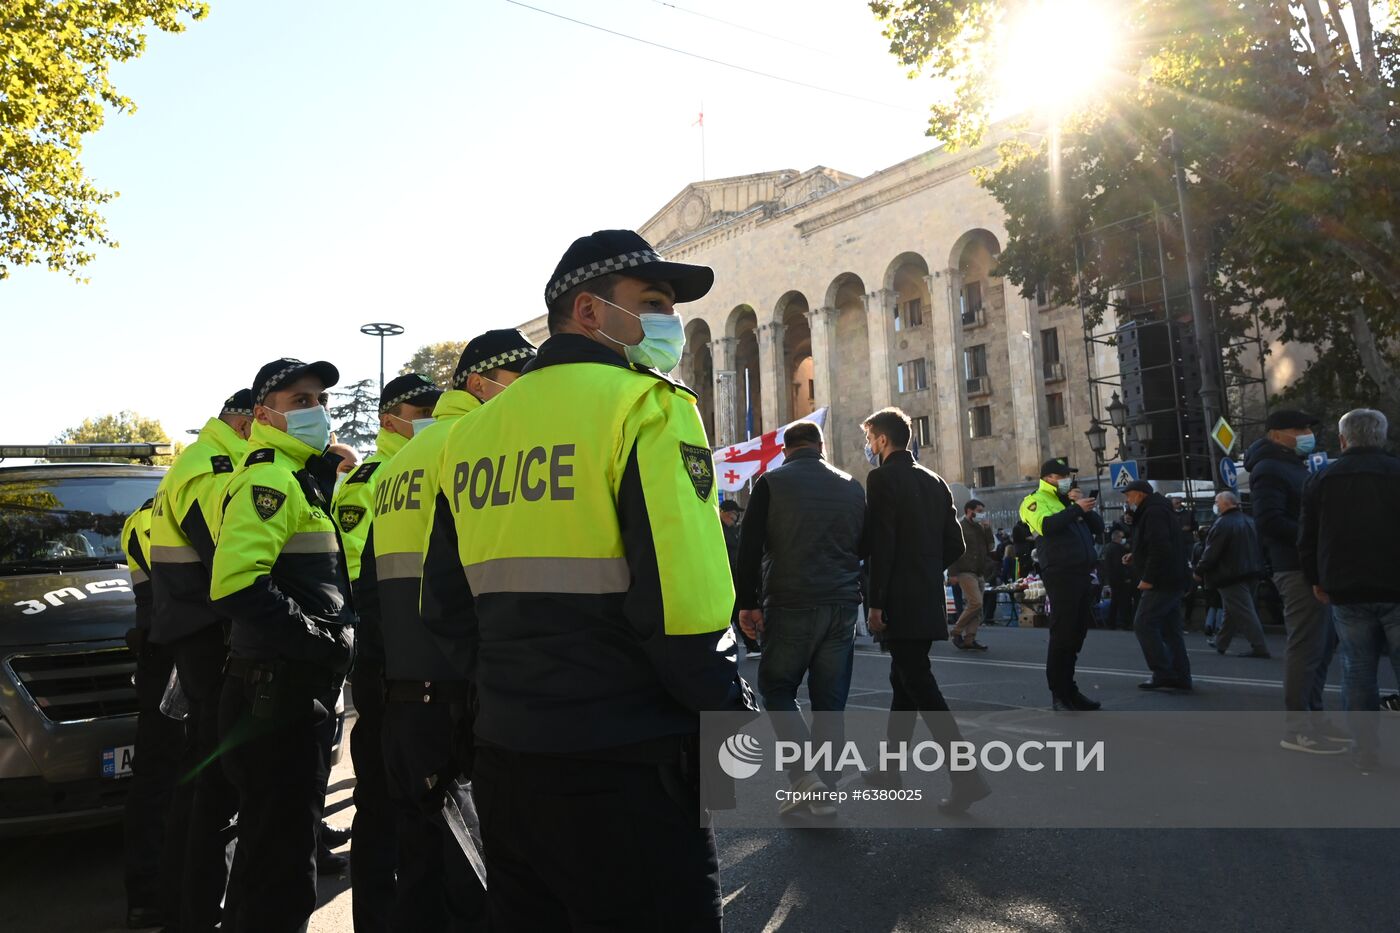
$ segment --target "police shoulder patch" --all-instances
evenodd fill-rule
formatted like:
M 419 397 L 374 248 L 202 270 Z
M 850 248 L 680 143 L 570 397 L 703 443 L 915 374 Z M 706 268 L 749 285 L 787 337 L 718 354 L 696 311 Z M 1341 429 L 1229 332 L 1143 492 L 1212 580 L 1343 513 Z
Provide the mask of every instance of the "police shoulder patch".
M 337 516 L 343 532 L 350 533 L 361 523 L 366 513 L 365 507 L 346 505 L 337 508 Z
M 714 470 L 711 452 L 708 448 L 691 445 L 681 442 L 680 449 L 683 465 L 698 497 L 707 502 L 714 487 Z
M 1037 510 L 1038 503 L 1036 501 L 1032 501 L 1028 503 L 1028 511 L 1033 512 Z
M 210 459 L 213 474 L 231 473 L 234 469 L 231 458 L 226 455 L 212 455 Z
M 274 462 L 275 456 L 275 448 L 261 448 L 251 452 L 245 460 L 245 466 L 251 466 L 257 464 Z
M 264 486 L 251 485 L 251 493 L 254 506 L 262 520 L 267 521 L 279 511 L 286 499 L 286 494 L 279 490 Z
M 366 483 L 379 467 L 383 461 L 376 460 L 364 464 L 357 469 L 346 481 L 346 483 Z

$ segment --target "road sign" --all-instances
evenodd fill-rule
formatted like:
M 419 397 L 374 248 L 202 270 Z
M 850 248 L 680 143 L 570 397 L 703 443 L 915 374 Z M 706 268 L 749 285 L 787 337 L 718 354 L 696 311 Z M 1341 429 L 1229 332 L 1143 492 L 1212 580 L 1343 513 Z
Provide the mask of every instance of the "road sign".
M 1319 473 L 1326 469 L 1330 462 L 1330 459 L 1325 451 L 1317 451 L 1308 455 L 1306 461 L 1308 472 L 1314 474 Z
M 1110 475 L 1112 488 L 1121 492 L 1131 482 L 1139 479 L 1139 472 L 1137 460 L 1110 464 Z
M 1212 430 L 1210 436 L 1226 455 L 1229 455 L 1237 439 L 1236 433 L 1230 425 L 1221 416 Z
M 1233 460 L 1228 457 L 1225 457 L 1220 460 L 1219 467 L 1220 477 L 1223 482 L 1229 489 L 1234 490 L 1238 488 L 1238 482 L 1237 469 Z

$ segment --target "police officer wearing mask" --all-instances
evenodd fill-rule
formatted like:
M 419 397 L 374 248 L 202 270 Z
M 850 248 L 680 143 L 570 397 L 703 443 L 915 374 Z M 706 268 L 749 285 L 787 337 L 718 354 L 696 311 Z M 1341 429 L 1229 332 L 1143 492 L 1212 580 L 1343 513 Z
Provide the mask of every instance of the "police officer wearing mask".
M 1018 514 L 1038 539 L 1037 554 L 1043 580 L 1050 603 L 1051 620 L 1046 670 L 1053 708 L 1062 711 L 1093 711 L 1102 705 L 1081 692 L 1075 680 L 1076 662 L 1092 619 L 1092 591 L 1090 575 L 1097 560 L 1096 539 L 1105 531 L 1102 519 L 1094 509 L 1097 500 L 1089 496 L 1071 500 L 1069 494 L 1077 470 L 1060 458 L 1043 463 L 1038 488 L 1023 500 Z
M 714 281 L 710 268 L 664 261 L 636 232 L 613 230 L 582 237 L 569 247 L 545 288 L 551 336 L 511 389 L 453 428 L 446 447 L 433 533 L 424 569 L 424 616 L 462 606 L 452 622 L 480 635 L 473 681 L 479 695 L 474 785 L 485 841 L 491 920 L 495 929 L 719 930 L 722 909 L 714 831 L 702 827 L 696 772 L 700 710 L 753 710 L 752 694 L 738 675 L 729 620 L 734 599 L 708 444 L 692 392 L 664 376 L 679 362 L 685 332 L 673 305 L 703 297 Z
M 382 747 L 383 701 L 383 649 L 377 625 L 358 625 L 356 662 L 352 682 L 357 719 L 349 742 L 356 778 L 350 866 L 354 923 L 358 933 L 388 931 L 395 897 L 396 843 L 393 809 L 389 798 Z M 385 383 L 379 399 L 380 424 L 375 451 L 337 488 L 331 508 L 344 546 L 347 570 L 353 587 L 361 574 L 361 555 L 369 530 L 375 495 L 385 467 L 420 429 L 432 423 L 432 410 L 442 393 L 427 375 L 410 372 Z
M 383 755 L 400 848 L 397 887 L 390 926 L 396 930 L 485 929 L 485 891 L 445 819 L 443 805 L 447 795 L 463 821 L 476 825 L 472 799 L 458 784 L 459 776 L 469 776 L 471 744 L 469 644 L 426 627 L 418 609 L 425 542 L 433 520 L 443 449 L 452 426 L 504 391 L 535 356 L 535 347 L 515 330 L 492 330 L 470 340 L 461 355 L 450 389 L 436 403 L 430 424 L 416 424 L 414 436 L 381 471 L 355 593 L 360 619 L 361 646 L 369 635 L 383 644 L 385 684 Z
M 352 655 L 348 604 L 349 584 L 336 525 L 331 521 L 329 499 L 338 459 L 322 456 L 330 437 L 330 420 L 325 408 L 326 390 L 339 380 L 335 366 L 284 358 L 263 366 L 253 383 L 254 419 L 247 456 L 230 481 L 213 560 L 210 589 L 214 610 L 231 619 L 230 654 L 220 705 L 222 765 L 239 794 L 239 841 L 231 873 L 222 929 L 233 931 L 294 931 L 304 926 L 316 904 L 316 838 L 324 808 L 334 704 Z
M 210 575 L 226 489 L 237 465 L 242 462 L 253 423 L 253 393 L 245 387 L 225 400 L 217 417 L 208 419 L 195 442 L 183 450 L 160 484 L 151 528 L 154 639 L 170 647 L 188 705 L 179 773 L 197 775 L 177 787 L 166 844 L 167 860 L 177 892 L 171 903 L 167 923 L 185 933 L 207 933 L 217 927 L 226 881 L 226 830 L 237 809 L 237 794 L 220 767 L 200 767 L 215 756 L 219 743 L 218 716 L 225 661 L 228 622 L 209 603 Z

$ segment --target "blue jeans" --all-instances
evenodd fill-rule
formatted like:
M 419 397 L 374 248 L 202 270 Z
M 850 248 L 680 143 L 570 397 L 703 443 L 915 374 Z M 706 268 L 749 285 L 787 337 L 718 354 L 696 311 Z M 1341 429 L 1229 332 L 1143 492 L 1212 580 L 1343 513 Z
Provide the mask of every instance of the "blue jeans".
M 1379 709 L 1378 668 L 1382 657 L 1387 658 L 1400 671 L 1400 603 L 1362 603 L 1333 606 L 1334 616 L 1342 659 L 1344 708 L 1347 712 L 1348 725 L 1357 743 L 1357 751 L 1374 754 L 1378 744 L 1378 725 L 1375 714 Z
M 774 717 L 774 730 L 783 741 L 806 742 L 812 737 L 799 711 L 796 699 L 797 691 L 805 676 L 811 708 L 814 712 L 845 710 L 852 674 L 857 604 L 834 604 L 798 609 L 767 609 L 764 616 L 763 652 L 759 663 L 758 686 L 766 710 L 770 712 L 790 712 L 795 715 Z M 838 717 L 822 717 L 827 724 L 816 738 L 817 743 L 830 741 L 837 756 L 845 736 Z M 790 776 L 795 780 L 803 775 L 801 768 L 789 768 Z M 822 779 L 834 787 L 836 775 L 823 774 Z
M 1208 607 L 1204 623 L 1204 629 L 1207 635 L 1214 636 L 1218 631 L 1223 619 L 1224 611 L 1222 607 Z
M 1134 623 L 1134 629 L 1146 662 L 1152 673 L 1152 681 L 1160 684 L 1191 685 L 1191 673 L 1183 633 L 1182 600 L 1184 595 L 1177 587 L 1162 587 L 1142 591 Z

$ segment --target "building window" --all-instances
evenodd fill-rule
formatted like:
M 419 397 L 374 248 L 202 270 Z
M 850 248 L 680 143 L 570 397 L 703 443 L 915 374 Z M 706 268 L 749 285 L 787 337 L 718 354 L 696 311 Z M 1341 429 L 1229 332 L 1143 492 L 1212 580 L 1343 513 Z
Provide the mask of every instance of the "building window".
M 1058 331 L 1055 327 L 1041 330 L 1043 379 L 1048 382 L 1060 381 L 1065 378 L 1058 337 Z
M 991 406 L 987 405 L 974 406 L 969 411 L 969 437 L 974 438 L 984 438 L 991 436 L 992 430 Z
M 1046 395 L 1048 423 L 1049 427 L 1062 427 L 1066 425 L 1067 421 L 1064 393 L 1051 393 Z
M 913 419 L 914 436 L 917 438 L 920 447 L 927 447 L 931 442 L 930 420 L 928 416 L 918 416 Z
M 915 327 L 919 326 L 923 323 L 921 298 L 914 298 L 906 302 L 904 308 L 904 316 L 907 327 Z
M 986 345 L 976 345 L 965 348 L 965 376 L 970 379 L 987 375 L 987 362 Z
M 903 393 L 925 390 L 928 388 L 926 359 L 917 359 L 900 364 L 897 370 L 898 392 Z
M 981 282 L 969 282 L 962 286 L 960 298 L 962 323 L 966 326 L 971 326 L 983 323 L 983 311 L 982 288 Z
M 1038 311 L 1043 311 L 1048 310 L 1051 306 L 1050 289 L 1048 281 L 1043 279 L 1036 285 L 1035 300 L 1035 306 Z
M 982 466 L 975 469 L 975 480 L 974 485 L 980 488 L 993 487 L 996 485 L 995 466 Z

